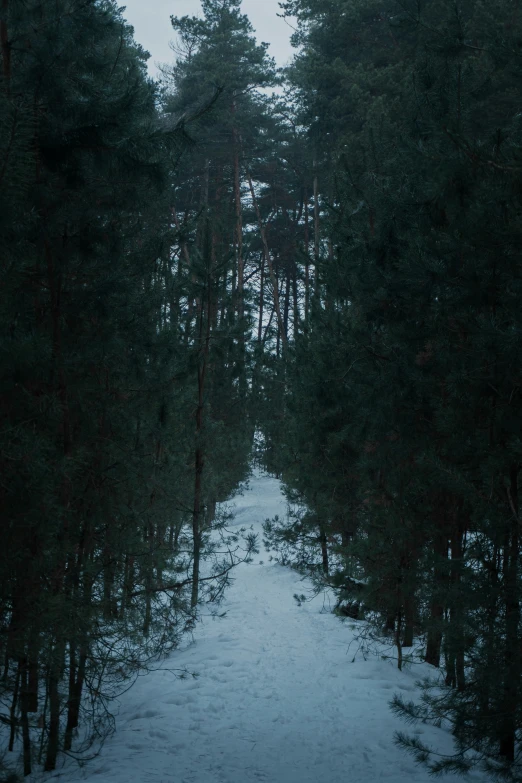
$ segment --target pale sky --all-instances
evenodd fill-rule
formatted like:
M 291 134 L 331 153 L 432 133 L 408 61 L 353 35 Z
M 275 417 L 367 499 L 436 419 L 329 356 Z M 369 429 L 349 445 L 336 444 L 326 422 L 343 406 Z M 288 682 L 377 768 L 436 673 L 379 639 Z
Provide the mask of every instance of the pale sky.
M 125 5 L 124 17 L 135 27 L 135 38 L 151 55 L 148 65 L 150 74 L 157 75 L 156 62 L 173 62 L 174 56 L 169 47 L 169 41 L 175 37 L 170 22 L 170 16 L 197 15 L 201 12 L 200 0 L 121 0 L 121 5 Z M 278 66 L 284 65 L 292 56 L 294 52 L 289 41 L 292 30 L 284 20 L 275 15 L 281 12 L 277 0 L 243 0 L 242 12 L 248 16 L 256 32 L 257 41 L 265 41 L 270 43 L 269 54 L 275 58 Z

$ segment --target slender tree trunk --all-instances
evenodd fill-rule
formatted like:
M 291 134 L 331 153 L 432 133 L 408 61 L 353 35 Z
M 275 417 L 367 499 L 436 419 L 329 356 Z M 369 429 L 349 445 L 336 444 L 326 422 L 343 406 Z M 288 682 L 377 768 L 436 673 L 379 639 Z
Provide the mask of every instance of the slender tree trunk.
M 502 690 L 503 690 L 499 750 L 500 755 L 511 763 L 515 760 L 516 738 L 518 723 L 521 666 L 519 629 L 520 625 L 519 574 L 519 532 L 520 524 L 518 490 L 518 481 L 519 465 L 513 465 L 510 470 L 509 483 L 507 490 L 509 506 L 512 513 L 509 529 L 506 535 L 506 546 L 504 580 L 505 624 L 505 647 L 503 681 Z
M 122 617 L 129 605 L 130 606 L 132 598 L 132 594 L 134 587 L 134 556 L 126 553 L 124 563 L 124 570 L 123 591 L 121 609 Z
M 83 627 L 78 629 L 77 639 L 71 639 L 69 643 L 69 686 L 67 720 L 64 739 L 64 750 L 71 750 L 73 733 L 78 726 L 85 674 L 89 641 L 88 620 L 82 619 Z M 88 617 L 92 602 L 93 577 L 84 567 L 84 563 L 89 563 L 92 553 L 91 548 L 89 523 L 87 520 L 83 527 L 77 561 L 73 587 L 75 601 L 81 604 L 84 614 Z M 122 607 L 127 599 L 126 594 L 127 585 L 125 581 L 128 575 L 124 572 Z M 80 580 L 83 570 L 83 591 L 80 587 Z
M 47 723 L 46 725 L 47 715 L 48 701 L 49 697 L 48 686 L 47 680 L 46 679 L 45 687 L 45 691 L 44 704 L 42 713 L 41 718 L 41 729 L 39 746 L 38 757 L 38 764 L 42 764 L 43 753 L 45 740 L 47 735 Z
M 435 561 L 433 575 L 434 581 L 432 599 L 430 607 L 430 620 L 427 635 L 427 639 L 425 659 L 427 663 L 436 667 L 440 667 L 443 622 L 444 618 L 444 606 L 442 600 L 442 594 L 446 580 L 446 577 L 442 565 L 442 560 L 447 560 L 448 552 L 448 541 L 447 536 L 443 531 L 438 531 L 434 537 L 434 553 Z
M 265 329 L 262 342 L 262 346 L 263 348 L 265 344 L 267 339 L 269 330 L 271 326 L 275 313 L 275 306 L 271 311 L 269 319 Z
M 291 284 L 290 277 L 290 270 L 288 267 L 287 270 L 285 288 L 284 307 L 283 322 L 284 332 L 287 336 L 289 332 L 289 322 L 290 300 L 290 288 Z
M 499 546 L 495 543 L 491 560 L 489 564 L 489 579 L 491 587 L 489 593 L 487 611 L 487 622 L 485 634 L 484 649 L 485 661 L 484 670 L 494 675 L 485 682 L 479 696 L 479 712 L 487 717 L 490 712 L 493 695 L 496 689 L 496 683 L 494 678 L 497 642 L 496 630 L 498 626 L 499 603 L 498 599 L 500 570 L 499 563 Z
M 236 129 L 233 129 L 234 147 L 234 194 L 236 225 L 235 231 L 236 237 L 237 281 L 237 309 L 238 317 L 241 323 L 243 318 L 244 276 L 243 251 L 242 253 L 243 241 L 242 210 L 241 197 L 240 172 L 240 142 L 239 135 Z
M 259 316 L 258 325 L 258 344 L 261 345 L 262 341 L 263 322 L 264 308 L 264 283 L 265 261 L 264 250 L 261 259 L 260 282 Z
M 74 640 L 71 640 L 69 644 L 69 667 L 68 700 L 68 718 L 65 731 L 64 744 L 64 750 L 70 750 L 72 743 L 72 736 L 71 705 L 74 698 L 76 679 L 76 644 Z
M 398 669 L 402 671 L 403 659 L 403 655 L 401 638 L 402 630 L 402 612 L 400 608 L 397 614 L 397 619 L 395 633 L 395 641 L 397 649 L 398 661 Z
M 211 309 L 211 282 L 209 273 L 207 284 L 206 325 L 205 331 L 205 308 L 202 304 L 200 311 L 200 320 L 199 337 L 201 356 L 198 366 L 198 403 L 196 413 L 196 445 L 194 466 L 195 466 L 194 500 L 192 520 L 193 542 L 193 563 L 191 607 L 195 609 L 199 598 L 199 575 L 201 551 L 201 530 L 202 498 L 202 483 L 204 464 L 204 452 L 201 440 L 202 436 L 205 383 L 210 345 L 211 329 L 210 313 Z
M 191 261 L 187 243 L 182 239 L 180 243 L 181 252 L 186 264 L 188 270 L 192 269 Z M 187 312 L 187 325 L 186 329 L 187 337 L 190 331 L 189 326 L 192 320 L 194 311 L 194 299 L 189 297 Z M 172 207 L 171 210 L 173 218 L 177 230 L 181 235 L 181 225 L 175 207 Z M 193 273 L 191 270 L 191 276 Z
M 60 702 L 58 688 L 59 678 L 55 672 L 49 674 L 49 681 L 48 685 L 49 693 L 49 707 L 50 711 L 49 730 L 46 759 L 44 767 L 45 771 L 53 771 L 56 767 L 56 761 L 59 748 L 60 708 Z
M 199 577 L 201 550 L 201 533 L 200 526 L 202 486 L 202 477 L 204 465 L 203 452 L 199 446 L 195 453 L 195 476 L 194 497 L 193 520 L 193 569 L 192 582 L 191 607 L 195 608 L 198 602 L 199 596 Z
M 205 529 L 210 530 L 215 519 L 217 502 L 215 499 L 211 499 L 208 503 L 205 512 Z
M 64 750 L 70 750 L 72 746 L 73 731 L 78 727 L 81 702 L 86 669 L 87 655 L 87 648 L 85 642 L 80 648 L 78 662 L 77 673 L 75 678 L 70 679 L 69 696 L 67 725 L 66 726 L 64 742 Z
M 12 701 L 11 700 L 10 717 L 10 735 L 8 749 L 11 753 L 13 751 L 16 734 L 16 710 L 18 701 L 21 673 L 21 664 L 18 662 L 15 678 Z
M 451 539 L 451 568 L 450 572 L 451 590 L 451 597 L 449 611 L 449 626 L 446 645 L 448 650 L 447 656 L 448 660 L 448 668 L 446 676 L 446 684 L 455 687 L 461 691 L 465 689 L 465 647 L 462 608 L 460 593 L 461 573 L 463 557 L 463 547 L 464 529 L 462 521 L 462 502 L 453 500 L 454 507 L 451 511 L 452 516 Z
M 414 632 L 415 602 L 412 594 L 411 594 L 409 589 L 404 602 L 404 631 L 402 644 L 403 648 L 409 648 L 413 646 Z
M 317 301 L 320 295 L 319 278 L 320 245 L 320 222 L 319 203 L 318 180 L 317 173 L 314 176 L 313 188 L 314 192 L 314 254 L 315 280 L 314 297 Z M 316 160 L 313 164 L 315 172 L 316 166 Z
M 22 667 L 21 680 L 21 692 L 20 707 L 22 732 L 23 754 L 23 762 L 24 776 L 31 775 L 31 747 L 27 706 L 28 684 L 27 664 L 24 660 Z
M 144 557 L 145 595 L 145 609 L 143 627 L 143 635 L 148 638 L 150 631 L 150 627 L 152 620 L 152 600 L 154 585 L 154 530 L 152 522 L 149 521 L 145 530 L 145 542 L 147 551 Z
M 38 631 L 33 622 L 33 626 L 30 633 L 28 649 L 28 659 L 27 663 L 28 681 L 26 693 L 27 705 L 27 713 L 36 713 L 38 709 L 39 670 L 38 664 L 39 658 L 39 636 Z
M 104 550 L 103 587 L 103 609 L 104 617 L 108 620 L 112 619 L 115 614 L 115 608 L 113 598 L 113 593 L 115 577 L 115 570 L 113 560 L 114 556 L 107 543 Z
M 309 315 L 310 295 L 310 277 L 309 273 L 310 269 L 309 260 L 309 203 L 307 198 L 305 201 L 305 217 L 304 232 L 305 254 L 305 313 L 304 311 L 305 328 L 307 328 Z
M 274 294 L 274 305 L 281 337 L 284 346 L 286 346 L 287 337 L 284 328 L 280 306 L 278 285 L 270 255 L 267 242 L 265 229 L 263 225 L 262 219 L 250 174 L 247 172 L 250 191 L 252 197 L 264 250 Z
M 51 656 L 48 681 L 49 703 L 49 728 L 47 748 L 47 753 L 44 767 L 45 771 L 53 771 L 56 767 L 57 756 L 59 751 L 60 717 L 61 707 L 59 689 L 59 684 L 63 667 L 64 644 L 62 640 L 58 639 L 55 643 Z
M 293 333 L 294 341 L 297 339 L 298 335 L 300 319 L 299 308 L 298 292 L 297 273 L 297 264 L 295 258 L 294 258 L 292 266 L 292 277 L 293 299 Z
M 11 45 L 8 34 L 8 24 L 9 0 L 2 0 L 1 8 L 2 12 L 2 17 L 0 21 L 0 41 L 2 56 L 2 69 L 7 91 L 9 94 L 11 71 Z

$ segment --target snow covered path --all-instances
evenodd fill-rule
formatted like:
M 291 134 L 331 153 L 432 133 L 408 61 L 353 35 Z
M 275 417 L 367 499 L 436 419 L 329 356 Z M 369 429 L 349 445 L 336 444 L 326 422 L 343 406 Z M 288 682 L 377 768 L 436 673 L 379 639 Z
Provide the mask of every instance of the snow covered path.
M 387 704 L 395 690 L 415 695 L 414 681 L 423 675 L 417 666 L 414 672 L 399 673 L 392 662 L 374 658 L 352 660 L 355 647 L 346 650 L 353 636 L 350 626 L 324 610 L 321 596 L 299 608 L 292 595 L 307 590 L 294 571 L 269 562 L 261 543 L 261 553 L 252 564 L 239 566 L 222 609 L 226 617 L 205 619 L 195 632 L 195 643 L 174 655 L 170 665 L 199 672 L 197 679 L 176 680 L 168 671 L 157 671 L 141 679 L 121 700 L 116 733 L 106 744 L 100 756 L 83 770 L 69 768 L 56 775 L 64 783 L 83 781 L 90 783 L 279 783 L 425 783 L 432 778 L 392 743 L 394 730 L 406 728 L 390 711 Z M 256 475 L 245 494 L 237 498 L 235 524 L 249 526 L 261 534 L 263 519 L 286 512 L 278 480 Z M 426 725 L 417 730 L 425 741 L 443 752 L 451 751 L 451 740 L 446 732 Z M 455 778 L 447 775 L 438 780 L 455 783 Z M 483 780 L 479 775 L 470 775 L 468 780 Z

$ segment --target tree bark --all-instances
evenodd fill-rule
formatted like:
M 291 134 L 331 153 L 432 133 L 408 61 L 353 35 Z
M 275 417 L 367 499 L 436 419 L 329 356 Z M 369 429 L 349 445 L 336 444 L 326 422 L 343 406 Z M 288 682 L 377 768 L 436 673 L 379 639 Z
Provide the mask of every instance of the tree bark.
M 446 578 L 441 563 L 443 559 L 447 560 L 448 552 L 448 541 L 446 533 L 442 531 L 437 531 L 434 536 L 433 549 L 435 560 L 433 575 L 434 584 L 433 591 L 433 596 L 430 607 L 430 617 L 427 638 L 425 661 L 429 664 L 439 668 L 440 665 L 444 608 L 441 595 Z
M 23 755 L 23 764 L 24 776 L 29 776 L 31 773 L 31 747 L 29 727 L 27 704 L 28 678 L 27 666 L 25 661 L 22 666 L 21 683 L 21 698 L 20 703 L 21 719 L 22 733 Z
M 9 0 L 2 0 L 1 9 L 2 13 L 2 17 L 0 21 L 0 43 L 2 55 L 2 70 L 6 85 L 6 89 L 8 94 L 10 89 L 11 65 L 11 47 L 8 35 L 8 24 Z
M 290 288 L 291 284 L 290 277 L 290 270 L 291 269 L 287 268 L 285 290 L 283 320 L 284 333 L 288 336 L 289 330 L 289 322 L 290 300 Z
M 204 465 L 204 453 L 201 441 L 203 425 L 204 395 L 211 334 L 211 322 L 210 318 L 211 304 L 211 284 L 210 275 L 207 281 L 206 324 L 205 330 L 205 308 L 202 303 L 200 310 L 200 319 L 199 336 L 201 356 L 198 366 L 198 403 L 196 413 L 196 445 L 194 461 L 195 474 L 194 485 L 194 500 L 192 520 L 193 544 L 193 560 L 191 606 L 195 609 L 199 598 L 199 575 L 201 551 L 201 523 L 200 519 L 202 512 L 202 481 Z
M 519 631 L 520 623 L 520 606 L 518 585 L 519 577 L 519 531 L 520 521 L 519 514 L 518 481 L 519 465 L 512 465 L 510 470 L 509 485 L 507 491 L 509 504 L 512 514 L 506 538 L 505 566 L 504 573 L 505 634 L 504 674 L 502 687 L 503 695 L 502 699 L 499 754 L 509 762 L 513 762 L 515 758 L 517 726 L 518 727 L 517 715 L 519 707 L 520 681 L 521 668 Z
M 240 142 L 239 135 L 236 128 L 233 129 L 234 147 L 234 195 L 236 222 L 236 226 L 235 230 L 236 236 L 237 270 L 237 312 L 240 323 L 243 319 L 244 281 L 244 269 L 242 248 L 243 244 L 242 209 L 241 198 L 240 171 Z
M 278 285 L 270 255 L 267 242 L 265 229 L 262 220 L 250 173 L 247 172 L 249 187 L 255 210 L 266 259 L 273 289 L 274 295 L 274 306 L 276 314 L 282 342 L 286 348 L 287 338 L 284 328 L 280 305 Z
M 318 177 L 316 173 L 314 175 L 313 187 L 314 193 L 314 265 L 315 269 L 314 292 L 314 301 L 319 301 L 320 294 L 319 279 L 320 244 L 320 223 L 319 204 L 318 181 Z M 316 160 L 313 164 L 315 171 L 316 167 Z
M 16 709 L 18 701 L 19 690 L 21 674 L 21 664 L 18 662 L 11 704 L 10 713 L 10 735 L 8 749 L 11 753 L 13 751 L 16 733 Z
M 449 625 L 447 637 L 447 664 L 446 684 L 456 688 L 461 691 L 465 689 L 465 646 L 462 611 L 461 607 L 460 592 L 461 573 L 463 557 L 463 549 L 464 527 L 462 520 L 462 502 L 453 500 L 451 532 L 451 558 L 450 569 L 451 597 L 449 609 Z
M 60 723 L 60 704 L 59 685 L 61 673 L 63 666 L 63 658 L 64 652 L 62 640 L 58 640 L 55 644 L 51 654 L 51 658 L 49 668 L 48 687 L 49 703 L 49 728 L 46 759 L 44 766 L 44 771 L 52 771 L 56 768 L 56 764 L 59 747 Z
M 402 644 L 403 648 L 408 647 L 413 647 L 414 631 L 415 605 L 414 598 L 409 591 L 404 600 L 404 627 L 403 640 Z
M 76 677 L 70 676 L 69 691 L 68 714 L 64 740 L 64 750 L 70 750 L 72 746 L 73 731 L 78 727 L 81 701 L 85 676 L 87 657 L 87 648 L 85 642 L 80 648 Z
M 308 220 L 309 216 L 309 204 L 307 198 L 305 202 L 304 212 L 305 216 L 304 232 L 305 254 L 305 313 L 304 311 L 305 328 L 307 328 L 309 313 L 310 294 L 309 255 L 309 224 Z
M 263 326 L 264 304 L 264 282 L 265 260 L 264 250 L 261 259 L 260 282 L 260 290 L 259 309 L 258 332 L 258 344 L 261 345 L 262 341 Z

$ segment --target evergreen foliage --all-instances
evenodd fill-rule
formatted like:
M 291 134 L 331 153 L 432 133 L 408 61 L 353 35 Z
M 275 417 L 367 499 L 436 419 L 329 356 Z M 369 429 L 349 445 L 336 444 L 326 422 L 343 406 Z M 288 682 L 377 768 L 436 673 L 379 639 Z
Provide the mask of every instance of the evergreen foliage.
M 0 13 L 0 211 L 2 290 L 0 301 L 0 457 L 4 544 L 0 558 L 1 696 L 10 752 L 20 749 L 25 776 L 36 764 L 54 770 L 61 750 L 83 760 L 93 742 L 113 729 L 110 700 L 193 627 L 201 601 L 221 599 L 232 568 L 256 549 L 251 535 L 240 549 L 221 505 L 249 475 L 251 455 L 283 480 L 292 514 L 265 523 L 265 538 L 279 560 L 297 567 L 338 594 L 337 613 L 365 619 L 374 632 L 394 640 L 399 668 L 416 654 L 435 668 L 420 705 L 395 699 L 391 707 L 404 719 L 449 725 L 456 740 L 456 755 L 438 759 L 418 739 L 401 732 L 396 740 L 432 771 L 461 773 L 481 764 L 494 779 L 521 780 L 519 737 L 522 721 L 520 610 L 521 591 L 519 478 L 522 459 L 520 376 L 521 219 L 520 20 L 513 0 L 491 4 L 478 0 L 286 0 L 280 7 L 297 18 L 296 57 L 282 76 L 236 0 L 202 0 L 202 16 L 172 17 L 175 59 L 157 85 L 146 77 L 146 56 L 113 0 L 4 0 Z M 267 98 L 262 89 L 283 84 L 283 96 Z
M 298 0 L 283 5 L 300 23 L 294 42 L 303 45 L 288 73 L 297 95 L 297 121 L 309 127 L 308 144 L 322 163 L 319 184 L 320 235 L 317 292 L 307 330 L 300 335 L 286 368 L 288 383 L 284 426 L 277 435 L 280 464 L 290 495 L 308 508 L 299 531 L 308 538 L 321 520 L 329 555 L 342 556 L 344 567 L 326 576 L 324 582 L 354 595 L 362 577 L 366 617 L 396 640 L 399 664 L 416 639 L 427 661 L 444 669 L 444 688 L 428 689 L 421 719 L 448 718 L 457 742 L 457 756 L 439 761 L 403 735 L 398 739 L 437 773 L 483 764 L 492 775 L 520 779 L 516 736 L 520 726 L 520 600 L 518 487 L 520 468 L 519 342 L 520 313 L 514 304 L 520 287 L 519 242 L 519 111 L 513 88 L 520 68 L 518 18 L 510 2 L 493 8 L 483 3 L 416 3 Z M 417 718 L 412 707 L 396 703 L 398 712 Z
M 198 271 L 180 266 L 184 236 L 173 220 L 177 167 L 191 140 L 185 131 L 207 107 L 203 105 L 182 117 L 158 113 L 159 91 L 146 75 L 146 56 L 114 2 L 63 0 L 50 4 L 12 0 L 2 6 L 2 80 L 0 92 L 0 213 L 2 252 L 0 395 L 3 415 L 1 441 L 3 536 L 0 576 L 3 717 L 9 728 L 9 752 L 22 748 L 24 775 L 39 763 L 53 771 L 61 750 L 79 759 L 114 727 L 109 704 L 141 672 L 176 646 L 183 633 L 193 627 L 200 601 L 220 599 L 232 567 L 255 548 L 252 536 L 242 546 L 226 529 L 227 517 L 215 514 L 215 501 L 226 499 L 247 475 L 249 442 L 241 420 L 228 416 L 224 400 L 231 399 L 237 384 L 231 364 L 211 374 L 212 404 L 201 381 L 208 358 L 210 313 L 220 307 L 226 322 L 231 303 L 216 287 L 207 217 L 200 221 Z M 205 440 L 204 494 L 195 495 L 201 439 Z M 209 560 L 200 580 L 200 563 Z

